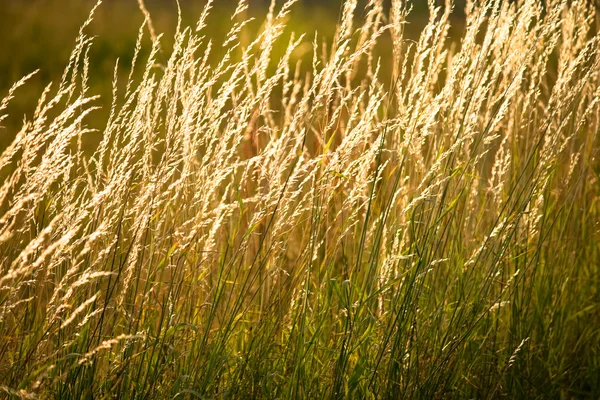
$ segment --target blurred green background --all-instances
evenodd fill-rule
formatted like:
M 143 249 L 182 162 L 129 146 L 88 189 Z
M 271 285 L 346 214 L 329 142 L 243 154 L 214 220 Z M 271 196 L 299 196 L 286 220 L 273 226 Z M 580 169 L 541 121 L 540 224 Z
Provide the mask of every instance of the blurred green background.
M 44 87 L 49 83 L 59 81 L 76 39 L 80 26 L 86 19 L 96 0 L 0 0 L 0 98 L 4 97 L 11 85 L 25 75 L 35 70 L 41 71 L 19 90 L 9 106 L 9 118 L 3 122 L 5 129 L 0 130 L 0 148 L 4 147 L 22 123 L 24 115 L 30 115 Z M 102 95 L 101 105 L 110 101 L 111 83 L 115 63 L 119 58 L 119 73 L 124 81 L 129 72 L 138 31 L 144 19 L 136 0 L 104 0 L 87 32 L 96 36 L 90 55 L 90 85 L 92 93 Z M 318 30 L 320 38 L 331 39 L 340 15 L 342 0 L 301 0 L 293 7 L 289 23 L 289 29 L 298 33 L 305 32 L 309 34 L 307 41 L 312 41 L 313 31 Z M 177 2 L 173 0 L 145 0 L 156 30 L 165 34 L 162 43 L 164 52 L 168 55 L 177 21 Z M 237 0 L 216 0 L 209 21 L 208 35 L 222 37 L 231 26 L 231 15 L 237 4 Z M 194 26 L 205 4 L 205 0 L 179 0 L 184 25 Z M 268 0 L 249 0 L 249 8 L 244 17 L 256 17 L 255 21 L 248 26 L 247 36 L 260 29 L 268 4 Z M 415 0 L 411 23 L 407 30 L 408 36 L 416 37 L 427 18 L 427 1 Z M 360 17 L 366 1 L 360 1 L 355 16 Z M 146 45 L 141 55 L 142 61 L 149 49 L 149 40 L 146 34 Z M 459 15 L 462 8 L 456 6 Z M 284 0 L 277 0 L 280 5 Z
M 86 19 L 96 0 L 0 0 L 0 98 L 4 97 L 13 83 L 34 70 L 41 70 L 25 86 L 19 89 L 9 108 L 10 117 L 2 123 L 10 132 L 21 126 L 24 114 L 30 115 L 44 87 L 49 83 L 59 81 L 76 39 L 81 25 Z M 90 55 L 90 84 L 92 93 L 102 95 L 102 103 L 110 102 L 111 84 L 115 63 L 119 59 L 119 74 L 125 80 L 130 70 L 137 35 L 144 18 L 138 7 L 137 0 L 105 0 L 99 9 L 86 33 L 96 36 Z M 319 27 L 320 32 L 332 34 L 338 13 L 331 1 L 325 6 L 316 2 L 303 3 L 294 8 L 294 17 L 290 22 L 296 31 L 309 31 Z M 156 31 L 165 33 L 161 42 L 164 52 L 168 55 L 177 22 L 177 4 L 175 0 L 145 0 L 146 5 L 151 15 Z M 216 37 L 223 36 L 231 26 L 230 17 L 237 3 L 233 0 L 216 0 L 210 16 L 208 34 Z M 194 26 L 204 6 L 205 0 L 180 0 L 184 25 Z M 261 1 L 250 1 L 250 7 L 246 13 L 248 17 L 256 16 L 256 21 L 247 29 L 257 30 L 266 10 L 266 4 Z M 142 61 L 150 49 L 148 35 L 141 56 Z M 8 133 L 0 131 L 2 140 Z

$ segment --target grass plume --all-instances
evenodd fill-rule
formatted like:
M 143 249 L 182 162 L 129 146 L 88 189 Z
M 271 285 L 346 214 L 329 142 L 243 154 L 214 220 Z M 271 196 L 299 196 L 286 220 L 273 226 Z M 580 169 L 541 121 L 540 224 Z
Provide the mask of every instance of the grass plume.
M 429 1 L 429 20 L 417 41 L 407 39 L 403 30 L 411 11 L 411 2 L 394 0 L 389 11 L 382 0 L 344 1 L 336 36 L 330 41 L 287 31 L 295 0 L 272 4 L 259 33 L 251 40 L 244 36 L 246 1 L 240 0 L 223 43 L 209 38 L 211 1 L 194 27 L 177 26 L 172 51 L 166 51 L 142 0 L 144 16 L 128 81 L 120 85 L 115 71 L 109 116 L 99 130 L 85 124 L 100 102 L 89 90 L 89 48 L 94 44 L 83 26 L 59 85 L 44 91 L 35 110 L 0 157 L 0 388 L 11 398 L 496 398 L 600 397 L 600 165 L 598 161 L 600 120 L 600 42 L 592 1 L 467 1 L 464 30 L 458 40 L 449 36 L 454 4 Z M 298 48 L 312 45 L 311 63 L 295 62 Z M 0 113 L 7 111 L 25 76 L 0 103 Z M 152 38 L 148 58 L 138 57 L 146 33 Z M 91 151 L 81 144 L 87 135 L 99 139 Z

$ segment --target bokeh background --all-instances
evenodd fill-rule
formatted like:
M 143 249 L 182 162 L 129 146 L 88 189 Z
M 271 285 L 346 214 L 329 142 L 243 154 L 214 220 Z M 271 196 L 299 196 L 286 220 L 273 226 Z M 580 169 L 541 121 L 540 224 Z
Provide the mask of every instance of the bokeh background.
M 40 94 L 48 83 L 58 81 L 71 52 L 81 24 L 85 21 L 96 0 L 0 0 L 0 98 L 4 97 L 11 85 L 25 75 L 35 70 L 41 70 L 26 85 L 18 91 L 9 108 L 10 117 L 3 122 L 4 129 L 0 130 L 0 148 L 4 147 L 22 123 L 24 116 L 31 113 Z M 90 55 L 90 84 L 92 93 L 101 95 L 100 103 L 110 102 L 111 84 L 115 63 L 119 59 L 119 74 L 124 80 L 129 73 L 138 30 L 144 18 L 138 7 L 137 0 L 104 0 L 87 32 L 96 36 Z M 343 0 L 300 0 L 293 8 L 288 22 L 289 30 L 298 33 L 308 33 L 307 42 L 311 42 L 315 31 L 319 31 L 319 37 L 326 40 L 334 35 Z M 163 32 L 162 46 L 164 53 L 168 55 L 177 21 L 177 0 L 145 0 L 157 32 Z M 215 0 L 209 23 L 208 35 L 218 38 L 224 36 L 231 25 L 231 15 L 237 4 L 237 0 Z M 243 17 L 254 17 L 255 21 L 247 26 L 245 34 L 248 41 L 259 30 L 268 7 L 269 0 L 249 0 L 249 8 Z M 416 38 L 428 17 L 427 0 L 415 0 L 407 31 L 408 37 Z M 194 26 L 205 4 L 205 0 L 179 0 L 184 25 Z M 455 34 L 459 34 L 463 4 L 457 2 L 453 23 Z M 360 0 L 355 17 L 359 20 L 366 0 Z M 147 54 L 150 42 L 147 36 L 141 57 Z M 310 57 L 312 50 L 305 48 L 306 52 L 295 57 Z M 100 111 L 93 117 L 101 121 L 102 115 Z

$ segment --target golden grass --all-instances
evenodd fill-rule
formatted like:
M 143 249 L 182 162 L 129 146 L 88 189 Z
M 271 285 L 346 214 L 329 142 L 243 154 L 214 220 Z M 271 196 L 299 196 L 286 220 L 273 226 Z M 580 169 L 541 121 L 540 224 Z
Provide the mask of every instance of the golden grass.
M 411 3 L 394 0 L 388 11 L 381 0 L 371 0 L 362 11 L 354 0 L 346 0 L 334 40 L 288 33 L 285 26 L 295 1 L 271 5 L 259 35 L 247 44 L 242 44 L 244 0 L 240 0 L 224 45 L 207 38 L 211 2 L 194 28 L 178 27 L 171 54 L 165 53 L 147 10 L 127 83 L 113 81 L 113 106 L 102 130 L 88 129 L 85 118 L 97 108 L 97 98 L 87 89 L 92 41 L 83 26 L 61 81 L 43 92 L 36 110 L 1 156 L 0 219 L 0 384 L 6 395 L 27 398 L 167 398 L 275 398 L 592 397 L 600 395 L 599 198 L 600 49 L 593 5 L 588 1 L 468 1 L 464 32 L 458 44 L 448 37 L 453 5 L 429 3 L 430 20 L 416 43 L 403 37 Z M 292 65 L 294 50 L 313 41 L 312 65 Z M 154 46 L 147 60 L 137 58 L 148 29 Z M 99 145 L 88 155 L 81 146 L 84 136 L 97 136 Z M 212 64 L 210 54 L 216 46 L 225 46 L 223 59 Z M 26 79 L 17 83 L 0 105 L 0 114 Z M 284 56 L 273 58 L 274 45 L 288 42 Z M 377 58 L 375 47 L 388 44 L 383 57 Z

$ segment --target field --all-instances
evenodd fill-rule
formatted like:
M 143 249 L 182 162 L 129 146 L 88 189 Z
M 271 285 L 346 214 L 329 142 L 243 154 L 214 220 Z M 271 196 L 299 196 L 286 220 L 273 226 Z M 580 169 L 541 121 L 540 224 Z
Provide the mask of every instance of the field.
M 19 59 L 1 61 L 0 100 L 0 254 L 0 392 L 2 397 L 29 399 L 217 399 L 600 398 L 600 19 L 593 1 L 477 0 L 461 3 L 408 0 L 345 0 L 339 7 L 289 0 L 262 5 L 244 0 L 232 4 L 183 1 L 163 14 L 164 3 L 149 1 L 72 2 L 74 26 L 54 23 L 58 3 L 39 2 L 31 8 L 4 0 L 3 54 L 18 48 Z M 40 31 L 74 36 L 58 41 L 16 33 L 20 14 L 21 33 L 43 21 Z

